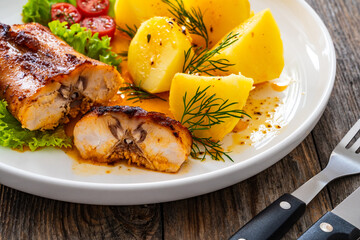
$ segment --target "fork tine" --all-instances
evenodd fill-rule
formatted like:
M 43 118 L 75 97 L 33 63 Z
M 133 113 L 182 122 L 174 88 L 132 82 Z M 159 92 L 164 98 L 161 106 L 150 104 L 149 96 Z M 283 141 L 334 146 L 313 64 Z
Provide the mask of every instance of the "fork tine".
M 345 148 L 352 139 L 357 133 L 360 129 L 360 118 L 354 125 L 347 133 L 339 143 L 338 145 L 343 147 Z
M 356 142 L 351 146 L 349 150 L 354 151 L 354 152 L 358 150 L 356 149 L 359 149 L 360 145 L 360 138 L 358 138 Z

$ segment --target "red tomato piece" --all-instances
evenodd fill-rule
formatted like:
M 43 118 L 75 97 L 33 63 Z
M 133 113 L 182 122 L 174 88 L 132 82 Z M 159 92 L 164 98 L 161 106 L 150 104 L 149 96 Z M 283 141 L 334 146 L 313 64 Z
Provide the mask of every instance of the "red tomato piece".
M 58 4 L 53 4 L 51 8 L 51 14 L 52 20 L 58 20 L 61 22 L 67 22 L 70 24 L 79 23 L 82 17 L 76 7 L 68 3 L 56 3 Z
M 85 18 L 80 23 L 82 27 L 85 27 L 92 31 L 93 35 L 95 33 L 99 33 L 99 37 L 105 36 L 106 35 L 110 37 L 113 37 L 116 29 L 115 21 L 110 17 L 106 15 L 102 16 Z
M 77 0 L 77 6 L 80 13 L 85 17 L 94 17 L 98 16 L 105 15 L 108 13 L 109 7 L 109 0 Z

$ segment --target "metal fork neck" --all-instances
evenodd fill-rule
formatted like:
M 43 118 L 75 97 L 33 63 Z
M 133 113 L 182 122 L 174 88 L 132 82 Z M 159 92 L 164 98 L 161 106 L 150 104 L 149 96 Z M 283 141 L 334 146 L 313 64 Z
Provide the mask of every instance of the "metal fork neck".
M 308 181 L 291 194 L 306 203 L 307 206 L 311 200 L 331 181 L 334 179 L 328 175 L 328 169 L 330 168 L 325 168 L 325 169 L 313 177 Z
M 308 181 L 295 191 L 291 194 L 301 200 L 307 204 L 330 182 L 335 179 L 341 177 L 358 173 L 360 173 L 360 166 L 358 160 L 352 158 L 347 156 L 348 153 L 341 152 L 342 149 L 335 149 L 330 158 L 328 165 L 323 170 Z M 347 151 L 345 148 L 343 151 Z

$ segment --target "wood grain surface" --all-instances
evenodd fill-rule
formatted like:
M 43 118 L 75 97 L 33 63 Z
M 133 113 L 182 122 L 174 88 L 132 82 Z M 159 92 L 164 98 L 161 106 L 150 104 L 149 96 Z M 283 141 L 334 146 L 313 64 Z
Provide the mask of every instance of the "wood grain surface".
M 337 72 L 335 86 L 328 105 L 322 118 L 310 135 L 292 152 L 272 167 L 247 180 L 222 190 L 194 198 L 161 204 L 134 206 L 100 206 L 75 204 L 46 199 L 17 191 L 4 186 L 0 186 L 0 239 L 139 239 L 163 239 L 167 240 L 180 239 L 226 239 L 255 215 L 284 193 L 291 192 L 325 167 L 332 149 L 360 116 L 360 13 L 360 0 L 306 0 L 321 17 L 328 28 L 334 41 L 337 57 Z M 333 208 L 360 185 L 360 175 L 344 178 L 332 183 L 311 202 L 305 214 L 283 239 L 295 239 L 318 219 L 322 215 Z

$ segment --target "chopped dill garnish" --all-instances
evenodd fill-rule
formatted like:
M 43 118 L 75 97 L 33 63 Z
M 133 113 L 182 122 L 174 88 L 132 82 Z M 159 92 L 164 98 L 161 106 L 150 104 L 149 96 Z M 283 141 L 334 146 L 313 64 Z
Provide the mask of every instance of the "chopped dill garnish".
M 124 87 L 122 87 L 119 89 L 122 93 L 128 95 L 127 100 L 132 100 L 134 103 L 139 102 L 142 100 L 149 99 L 159 99 L 163 101 L 165 101 L 167 100 L 160 97 L 155 94 L 150 93 L 130 83 L 125 83 L 128 85 Z
M 128 59 L 128 51 L 122 51 L 116 54 L 119 54 L 117 55 L 121 57 L 123 61 L 127 61 Z
M 223 123 L 225 119 L 232 117 L 241 118 L 245 115 L 251 117 L 241 110 L 231 109 L 237 102 L 230 102 L 221 98 L 217 98 L 215 94 L 209 96 L 207 93 L 209 86 L 202 90 L 198 87 L 194 96 L 189 97 L 186 92 L 183 97 L 184 111 L 180 122 L 187 127 L 193 136 L 193 142 L 191 152 L 191 157 L 203 160 L 208 156 L 215 160 L 219 160 L 224 161 L 224 158 L 234 161 L 222 147 L 220 141 L 215 141 L 210 137 L 200 137 L 194 136 L 194 131 L 203 131 L 209 130 L 212 126 Z M 237 41 L 238 33 L 229 33 L 226 37 L 219 45 L 212 50 L 209 50 L 209 35 L 203 19 L 203 14 L 200 9 L 192 8 L 187 10 L 184 5 L 183 0 L 161 0 L 169 6 L 168 10 L 176 19 L 179 25 L 185 26 L 189 33 L 202 37 L 205 42 L 205 48 L 200 47 L 196 49 L 190 47 L 185 53 L 185 59 L 183 68 L 183 72 L 189 74 L 201 74 L 213 75 L 213 70 L 227 72 L 229 67 L 234 65 L 226 59 L 222 59 L 212 60 L 212 58 L 222 50 Z M 166 101 L 158 96 L 147 92 L 140 88 L 129 83 L 128 86 L 120 88 L 121 91 L 129 96 L 127 100 L 132 100 L 137 103 L 143 99 L 150 99 L 157 98 Z M 133 38 L 137 30 L 136 25 L 134 29 L 126 25 L 127 29 L 117 28 L 126 33 L 129 37 Z M 147 41 L 150 42 L 151 38 L 151 34 L 147 34 Z
M 231 157 L 227 154 L 230 152 L 225 152 L 221 146 L 220 141 L 214 141 L 210 138 L 200 138 L 193 136 L 193 142 L 190 155 L 195 159 L 200 159 L 201 161 L 205 160 L 206 156 L 209 155 L 214 160 L 221 161 L 225 161 L 224 157 L 228 158 L 231 161 L 233 161 Z M 198 156 L 201 155 L 201 157 Z
M 165 3 L 169 6 L 169 7 L 168 11 L 176 18 L 178 23 L 186 27 L 190 34 L 192 34 L 200 36 L 204 39 L 206 44 L 206 48 L 208 48 L 209 44 L 209 39 L 208 32 L 203 19 L 203 15 L 200 9 L 191 8 L 190 10 L 185 9 L 184 5 L 183 0 L 161 0 Z
M 126 29 L 119 27 L 121 26 L 116 26 L 117 29 L 123 32 L 128 35 L 131 39 L 134 38 L 135 35 L 138 29 L 136 25 L 132 26 L 134 27 L 132 28 L 126 24 Z
M 118 56 L 124 57 L 128 57 L 128 51 L 122 51 L 116 54 L 120 55 Z
M 237 40 L 238 33 L 234 33 L 230 32 L 226 37 L 217 47 L 212 50 L 204 49 L 202 51 L 201 47 L 195 54 L 192 54 L 192 46 L 185 53 L 185 61 L 183 69 L 183 72 L 190 74 L 202 73 L 213 76 L 213 70 L 223 71 L 221 72 L 226 72 L 229 70 L 226 68 L 235 65 L 231 63 L 226 59 L 222 59 L 212 60 L 211 58 L 217 54 L 222 50 L 236 42 Z
M 211 87 L 209 86 L 202 90 L 198 87 L 194 96 L 188 97 L 187 91 L 183 97 L 184 112 L 183 113 L 180 122 L 189 129 L 190 132 L 194 135 L 195 131 L 209 130 L 212 126 L 223 123 L 225 119 L 232 117 L 241 118 L 245 115 L 251 117 L 243 111 L 236 109 L 231 109 L 231 107 L 239 103 L 236 102 L 230 102 L 221 98 L 217 98 L 216 94 L 208 95 L 207 90 Z M 223 155 L 224 156 L 232 161 L 231 157 L 223 150 L 219 141 L 214 141 L 210 138 L 204 138 L 193 136 L 194 141 L 191 152 L 191 156 L 195 158 L 200 158 L 197 156 L 202 155 L 200 159 L 204 160 L 207 154 L 210 155 L 213 160 L 220 160 L 224 161 Z

